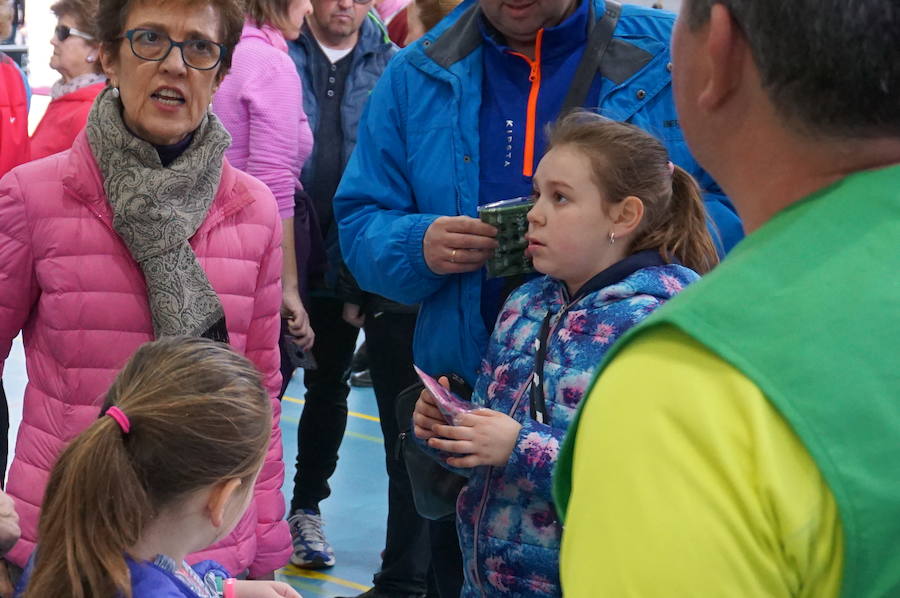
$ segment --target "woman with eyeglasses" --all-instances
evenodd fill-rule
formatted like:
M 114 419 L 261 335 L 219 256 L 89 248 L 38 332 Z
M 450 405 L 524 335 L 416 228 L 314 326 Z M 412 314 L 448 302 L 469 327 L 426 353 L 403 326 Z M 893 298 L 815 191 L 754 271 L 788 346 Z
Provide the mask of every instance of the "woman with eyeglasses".
M 208 557 L 220 563 L 233 575 L 266 578 L 287 562 L 291 547 L 281 491 L 284 472 L 279 425 L 279 340 L 281 293 L 281 223 L 273 194 L 263 183 L 231 166 L 224 155 L 232 138 L 209 108 L 213 94 L 227 72 L 245 20 L 240 0 L 99 0 L 96 27 L 100 59 L 110 83 L 97 97 L 84 128 L 69 151 L 19 166 L 0 180 L 0 368 L 13 339 L 22 329 L 29 382 L 25 390 L 23 418 L 7 486 L 21 520 L 22 538 L 5 557 L 20 568 L 34 549 L 37 521 L 48 474 L 64 446 L 98 417 L 101 398 L 116 373 L 139 346 L 154 339 L 180 334 L 224 341 L 251 360 L 262 375 L 273 405 L 270 445 L 247 512 L 227 538 L 207 538 L 213 546 L 187 559 L 191 564 Z
M 30 145 L 31 159 L 37 159 L 69 149 L 80 131 L 84 128 L 93 101 L 104 87 L 106 80 L 99 58 L 99 43 L 96 37 L 95 15 L 97 7 L 97 0 L 60 0 L 50 7 L 58 19 L 51 43 L 53 50 L 49 66 L 60 73 L 61 77 L 51 88 L 51 101 L 43 117 L 31 137 Z

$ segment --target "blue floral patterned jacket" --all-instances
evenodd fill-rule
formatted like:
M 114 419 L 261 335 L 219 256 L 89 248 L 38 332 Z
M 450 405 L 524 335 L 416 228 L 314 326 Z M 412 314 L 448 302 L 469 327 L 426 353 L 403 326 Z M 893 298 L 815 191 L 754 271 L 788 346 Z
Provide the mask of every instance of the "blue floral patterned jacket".
M 551 474 L 562 439 L 603 355 L 621 335 L 699 277 L 694 271 L 679 265 L 665 264 L 655 252 L 647 251 L 630 256 L 596 276 L 571 298 L 562 282 L 546 276 L 527 282 L 509 297 L 500 313 L 471 399 L 477 404 L 509 414 L 523 425 L 509 462 L 505 467 L 477 467 L 467 472 L 471 477 L 457 499 L 457 521 L 465 568 L 464 598 L 479 596 L 561 596 L 558 565 L 561 528 L 557 521 L 551 495 Z M 543 377 L 546 423 L 540 423 L 530 416 L 530 392 L 541 328 L 549 313 L 549 328 Z

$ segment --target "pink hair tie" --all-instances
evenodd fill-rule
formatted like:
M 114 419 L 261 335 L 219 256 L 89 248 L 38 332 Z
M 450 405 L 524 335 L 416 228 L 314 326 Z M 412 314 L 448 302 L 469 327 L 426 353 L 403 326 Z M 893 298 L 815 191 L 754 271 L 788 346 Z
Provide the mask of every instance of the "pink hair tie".
M 122 410 L 115 406 L 111 406 L 106 412 L 106 415 L 114 419 L 121 429 L 124 434 L 128 434 L 130 431 L 130 422 L 128 418 Z

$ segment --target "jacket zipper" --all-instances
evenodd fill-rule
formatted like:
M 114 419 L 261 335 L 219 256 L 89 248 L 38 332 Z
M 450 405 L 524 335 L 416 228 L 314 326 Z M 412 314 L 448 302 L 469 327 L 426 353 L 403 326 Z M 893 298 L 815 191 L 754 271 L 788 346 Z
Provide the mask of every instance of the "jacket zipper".
M 531 86 L 528 101 L 523 163 L 523 175 L 527 177 L 533 176 L 535 135 L 537 117 L 536 112 L 541 83 L 541 55 L 543 28 L 537 31 L 535 42 L 535 59 L 531 60 L 528 56 L 520 53 L 510 52 L 512 54 L 520 57 L 528 63 L 531 69 L 529 79 Z
M 478 554 L 478 539 L 481 522 L 486 508 L 487 498 L 494 469 L 493 465 L 489 467 L 477 514 L 474 524 L 473 539 L 473 556 L 472 560 L 474 577 L 479 590 L 482 596 L 486 596 L 479 571 Z M 527 380 L 517 392 L 517 397 L 511 409 L 508 414 L 511 418 L 518 408 L 522 398 L 530 384 Z

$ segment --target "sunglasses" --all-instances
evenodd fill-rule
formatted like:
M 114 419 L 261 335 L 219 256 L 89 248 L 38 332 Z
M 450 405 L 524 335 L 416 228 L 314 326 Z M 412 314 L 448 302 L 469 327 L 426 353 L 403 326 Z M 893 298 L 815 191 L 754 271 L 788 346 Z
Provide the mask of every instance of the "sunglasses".
M 86 40 L 94 40 L 94 37 L 77 29 L 69 27 L 65 25 L 59 25 L 55 27 L 55 34 L 58 40 L 62 42 L 72 36 L 80 37 Z

